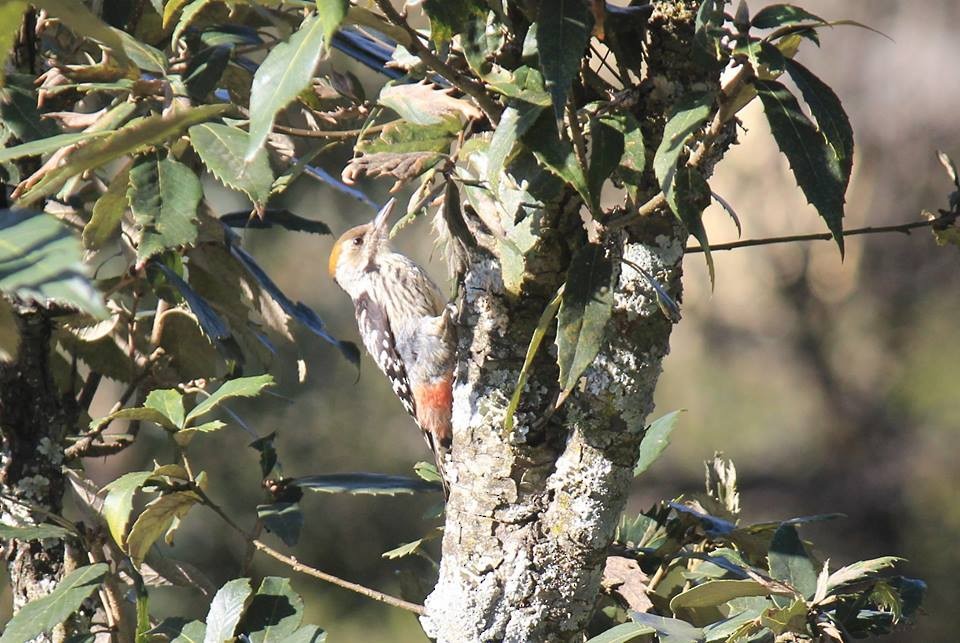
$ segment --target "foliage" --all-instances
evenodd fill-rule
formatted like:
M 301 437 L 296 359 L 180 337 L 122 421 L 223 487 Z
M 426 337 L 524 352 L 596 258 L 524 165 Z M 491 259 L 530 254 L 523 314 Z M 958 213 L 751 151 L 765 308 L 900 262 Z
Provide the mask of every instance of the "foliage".
M 697 240 L 715 277 L 702 215 L 711 198 L 709 171 L 735 135 L 735 114 L 757 96 L 801 190 L 818 211 L 841 249 L 844 196 L 852 168 L 853 134 L 837 95 L 794 57 L 802 40 L 819 42 L 818 29 L 835 24 L 788 4 L 730 16 L 722 0 L 699 2 L 695 37 L 704 70 L 731 69 L 726 83 L 677 83 L 664 93 L 666 119 L 644 110 L 640 83 L 649 47 L 631 48 L 655 8 L 641 2 L 622 9 L 599 2 L 425 2 L 431 47 L 389 5 L 326 0 L 273 3 L 164 0 L 115 3 L 128 9 L 108 19 L 91 11 L 104 3 L 0 1 L 0 49 L 5 56 L 20 36 L 9 28 L 27 12 L 36 24 L 42 72 L 16 57 L 0 91 L 0 170 L 17 209 L 0 214 L 0 360 L 16 357 L 17 309 L 37 305 L 53 312 L 56 355 L 67 357 L 83 391 L 64 390 L 88 406 L 103 377 L 127 387 L 110 414 L 83 419 L 65 450 L 71 487 L 85 520 L 3 528 L 3 539 L 66 539 L 86 552 L 104 551 L 96 533 L 110 534 L 110 559 L 69 573 L 51 594 L 20 609 L 1 640 L 25 640 L 80 612 L 110 611 L 109 622 L 130 622 L 117 605 L 83 606 L 95 589 L 119 586 L 135 598 L 137 640 L 321 641 L 321 630 L 302 623 L 303 603 L 284 578 L 266 577 L 255 594 L 249 578 L 231 580 L 212 596 L 206 622 L 151 619 L 148 600 L 154 584 L 209 588 L 204 575 L 159 554 L 198 505 L 207 507 L 256 550 L 325 580 L 358 589 L 273 550 L 259 538 L 263 529 L 294 547 L 306 518 L 298 505 L 304 490 L 387 496 L 437 491 L 437 472 L 418 466 L 418 478 L 371 473 L 321 473 L 284 477 L 275 446 L 278 434 L 260 435 L 229 408 L 235 398 L 261 396 L 285 370 L 281 351 L 296 351 L 295 331 L 301 326 L 358 364 L 356 347 L 331 335 L 316 311 L 287 297 L 244 246 L 245 237 L 264 227 L 329 235 L 326 223 L 272 206 L 295 182 L 315 178 L 334 191 L 373 206 L 361 179 L 387 176 L 394 191 L 412 187 L 408 219 L 428 210 L 460 214 L 467 235 L 500 263 L 505 287 L 515 296 L 529 295 L 532 263 L 545 241 L 543 221 L 557 211 L 567 215 L 562 284 L 544 309 L 514 387 L 503 429 L 511 433 L 530 367 L 547 338 L 555 340 L 559 407 L 595 360 L 606 336 L 622 265 L 615 242 L 621 229 L 655 214 L 671 217 Z M 642 608 L 609 598 L 596 626 L 616 626 L 594 640 L 723 640 L 856 635 L 883 633 L 915 613 L 923 587 L 918 581 L 884 575 L 893 558 L 861 562 L 833 571 L 812 556 L 794 527 L 804 520 L 741 527 L 733 468 L 714 463 L 707 497 L 661 504 L 622 525 L 615 547 L 653 577 L 640 583 L 650 604 Z M 251 432 L 264 492 L 254 529 L 241 528 L 214 499 L 235 491 L 190 466 L 206 435 L 232 426 Z M 83 473 L 81 458 L 123 452 L 139 435 L 106 432 L 116 421 L 156 427 L 175 455 L 145 471 L 125 471 L 98 493 Z M 664 450 L 677 420 L 675 413 L 651 424 L 636 459 L 638 475 Z M 328 62 L 335 55 L 367 65 L 389 78 L 371 100 L 353 75 Z M 248 210 L 214 216 L 206 174 L 248 200 Z M 650 282 L 668 319 L 676 320 L 677 306 L 657 277 L 632 265 Z M 439 534 L 431 525 L 426 535 L 383 556 L 427 555 L 422 546 Z M 327 152 L 338 144 L 353 149 L 343 168 Z M 795 83 L 811 116 L 778 77 L 785 74 Z M 490 209 L 503 214 L 498 222 L 476 218 Z

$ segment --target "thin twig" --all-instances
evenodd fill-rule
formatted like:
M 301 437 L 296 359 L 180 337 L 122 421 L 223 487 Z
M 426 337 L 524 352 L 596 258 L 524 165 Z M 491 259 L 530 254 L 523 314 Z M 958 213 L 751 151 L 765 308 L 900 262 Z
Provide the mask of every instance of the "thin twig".
M 411 46 L 415 53 L 425 64 L 463 92 L 474 99 L 480 108 L 494 125 L 498 123 L 502 112 L 501 106 L 489 96 L 483 86 L 468 78 L 463 76 L 432 53 L 428 47 L 421 42 L 419 33 L 413 29 L 393 6 L 390 0 L 375 0 L 377 7 L 381 10 L 388 21 L 406 31 L 411 36 Z
M 300 562 L 295 558 L 284 554 L 255 538 L 242 528 L 201 490 L 197 488 L 193 490 L 201 497 L 206 506 L 212 510 L 234 530 L 258 550 L 278 561 L 282 562 L 295 571 L 308 575 L 382 603 L 421 615 L 425 614 L 424 606 L 401 599 L 367 587 L 337 577 Z
M 940 217 L 926 221 L 919 221 L 893 225 L 865 227 L 845 230 L 841 233 L 845 237 L 871 234 L 888 233 L 897 233 L 910 234 L 911 230 L 923 228 L 942 226 L 948 226 L 956 222 L 959 213 L 945 212 Z M 832 233 L 826 232 L 754 239 L 750 239 L 710 246 L 711 251 L 731 250 L 739 248 L 798 242 L 833 239 Z M 685 253 L 699 253 L 705 250 L 699 246 L 690 246 L 685 249 Z
M 354 138 L 366 133 L 373 133 L 381 131 L 387 124 L 375 125 L 367 128 L 363 128 L 347 130 L 315 130 L 291 127 L 277 124 L 274 124 L 273 131 L 278 133 L 285 134 L 292 136 L 307 138 L 334 139 L 343 139 Z

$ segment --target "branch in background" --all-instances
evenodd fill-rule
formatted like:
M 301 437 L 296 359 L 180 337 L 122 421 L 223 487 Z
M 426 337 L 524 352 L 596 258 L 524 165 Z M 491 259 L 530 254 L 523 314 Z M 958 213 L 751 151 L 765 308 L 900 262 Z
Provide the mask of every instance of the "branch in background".
M 462 92 L 475 100 L 480 108 L 494 125 L 498 123 L 502 112 L 502 107 L 488 95 L 483 86 L 470 79 L 463 76 L 432 53 L 428 47 L 424 45 L 420 39 L 420 34 L 413 29 L 391 4 L 390 0 L 375 0 L 378 8 L 382 11 L 389 22 L 405 30 L 411 36 L 411 47 L 416 55 L 429 67 L 456 87 Z
M 212 510 L 253 547 L 278 561 L 283 563 L 295 571 L 306 574 L 323 581 L 359 594 L 376 601 L 420 615 L 426 614 L 424 606 L 401 599 L 350 581 L 345 580 L 302 563 L 292 556 L 288 556 L 274 549 L 254 537 L 243 529 L 199 488 L 195 488 L 194 492 L 200 495 L 205 505 Z
M 909 234 L 913 229 L 947 227 L 955 223 L 960 212 L 942 212 L 940 217 L 925 221 L 919 221 L 893 225 L 856 228 L 843 231 L 843 237 L 885 233 L 898 233 Z M 818 240 L 830 240 L 834 238 L 830 232 L 795 235 L 745 240 L 723 244 L 710 244 L 710 251 L 725 250 L 730 250 L 739 248 Z M 685 253 L 696 253 L 703 252 L 703 248 L 696 246 L 685 247 Z

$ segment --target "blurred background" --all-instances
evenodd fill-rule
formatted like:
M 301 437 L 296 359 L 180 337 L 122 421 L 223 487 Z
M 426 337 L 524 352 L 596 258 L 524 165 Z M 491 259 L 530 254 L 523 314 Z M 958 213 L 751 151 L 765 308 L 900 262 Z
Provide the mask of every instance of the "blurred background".
M 686 408 L 667 454 L 636 484 L 630 511 L 703 488 L 703 461 L 720 449 L 737 464 L 747 521 L 840 511 L 849 518 L 803 528 L 834 566 L 890 553 L 908 558 L 900 571 L 928 582 L 927 613 L 914 628 L 887 641 L 954 641 L 960 628 L 960 548 L 960 405 L 955 397 L 960 366 L 960 256 L 955 248 L 937 248 L 929 231 L 915 233 L 848 238 L 844 261 L 831 241 L 716 252 L 717 285 L 712 294 L 700 254 L 685 259 L 683 321 L 676 327 L 658 391 L 656 415 Z M 918 221 L 921 209 L 944 208 L 951 185 L 934 154 L 939 148 L 959 160 L 960 48 L 960 4 L 953 0 L 897 1 L 891 0 L 802 0 L 801 6 L 828 19 L 858 19 L 892 38 L 849 26 L 823 31 L 821 51 L 806 43 L 799 59 L 833 87 L 844 102 L 856 132 L 857 152 L 845 227 Z M 285 476 L 360 470 L 409 474 L 414 463 L 430 458 L 419 435 L 366 355 L 360 377 L 330 346 L 304 334 L 299 345 L 309 366 L 306 384 L 298 384 L 293 354 L 282 357 L 280 397 L 232 406 L 261 434 L 279 431 L 278 448 Z M 427 516 L 436 499 L 308 495 L 303 502 L 307 520 L 296 556 L 321 569 L 391 593 L 416 592 L 409 578 L 431 570 L 426 558 L 382 559 L 380 553 L 427 534 L 438 521 Z M 756 104 L 741 114 L 747 133 L 719 167 L 710 184 L 740 214 L 746 238 L 824 231 L 825 227 L 800 194 Z M 285 291 L 315 308 L 339 337 L 357 340 L 350 302 L 328 278 L 325 265 L 332 238 L 272 231 L 250 231 L 246 245 Z M 293 585 L 305 596 L 311 621 L 323 626 L 334 641 L 425 641 L 413 616 L 297 575 Z M 234 427 L 206 437 L 206 448 L 195 448 L 195 466 L 210 472 L 210 494 L 249 526 L 261 494 L 256 452 L 246 448 L 249 437 Z M 171 555 L 217 570 L 216 584 L 237 576 L 245 552 L 241 541 L 206 515 L 187 517 Z M 369 207 L 304 178 L 281 204 L 296 213 L 324 221 L 337 233 L 372 216 Z M 155 459 L 170 462 L 170 447 L 158 437 L 111 461 L 88 463 L 93 478 L 100 483 Z M 202 616 L 206 605 L 180 590 L 158 590 L 152 595 L 156 610 Z M 427 264 L 439 281 L 444 273 L 439 257 L 432 257 L 423 222 L 397 242 Z M 713 243 L 736 239 L 733 223 L 718 207 L 705 214 Z M 331 66 L 355 71 L 373 92 L 380 79 L 334 55 Z M 386 181 L 362 186 L 376 201 L 385 200 Z M 234 195 L 223 193 L 224 211 L 245 207 Z M 258 558 L 254 572 L 288 574 Z

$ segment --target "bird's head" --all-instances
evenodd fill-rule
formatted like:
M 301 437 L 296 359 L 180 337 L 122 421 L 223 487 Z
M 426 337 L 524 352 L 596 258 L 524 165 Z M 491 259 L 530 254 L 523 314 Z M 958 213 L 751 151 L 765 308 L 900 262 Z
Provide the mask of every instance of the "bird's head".
M 371 222 L 351 228 L 341 235 L 332 248 L 328 264 L 329 273 L 336 283 L 349 291 L 348 284 L 357 282 L 362 273 L 375 264 L 378 254 L 388 248 L 389 240 L 388 221 L 397 201 L 391 197 Z

